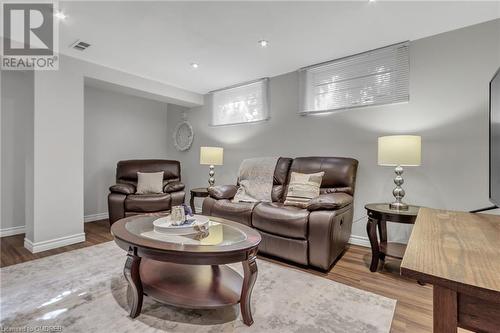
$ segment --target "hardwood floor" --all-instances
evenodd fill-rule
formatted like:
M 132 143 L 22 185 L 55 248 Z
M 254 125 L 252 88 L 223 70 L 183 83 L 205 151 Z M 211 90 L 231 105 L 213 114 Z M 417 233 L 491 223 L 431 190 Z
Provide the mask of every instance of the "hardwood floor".
M 391 330 L 392 333 L 406 332 L 410 333 L 432 332 L 432 285 L 420 286 L 414 281 L 399 276 L 399 260 L 387 261 L 383 267 L 383 270 L 373 273 L 368 270 L 371 257 L 370 248 L 350 245 L 342 257 L 328 273 L 319 272 L 315 270 L 286 264 L 270 258 L 261 258 L 263 259 L 321 276 L 335 281 L 397 300 L 397 304 Z M 23 246 L 24 235 L 19 235 L 0 238 L 1 252 L 1 267 L 7 266 L 97 244 L 112 240 L 107 220 L 85 223 L 86 242 L 31 255 Z
M 24 234 L 22 234 L 0 238 L 0 267 L 5 267 L 11 265 L 52 255 L 86 247 L 113 240 L 113 238 L 109 230 L 109 224 L 108 219 L 84 224 L 84 229 L 86 236 L 86 241 L 84 242 L 34 254 L 24 248 Z

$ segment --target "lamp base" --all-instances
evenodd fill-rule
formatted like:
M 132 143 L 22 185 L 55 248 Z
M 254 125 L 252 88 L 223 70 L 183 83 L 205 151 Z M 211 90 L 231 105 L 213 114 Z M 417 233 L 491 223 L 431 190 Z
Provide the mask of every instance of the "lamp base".
M 389 208 L 395 210 L 402 210 L 404 211 L 409 209 L 409 207 L 406 203 L 400 202 L 392 202 L 394 203 L 390 203 Z
M 402 176 L 403 172 L 403 168 L 400 165 L 396 166 L 395 171 L 396 177 L 394 178 L 394 182 L 396 186 L 393 190 L 393 194 L 396 200 L 392 203 L 389 205 L 390 209 L 397 210 L 408 210 L 408 206 L 406 203 L 402 202 L 403 197 L 405 196 L 405 190 L 400 186 L 404 184 L 404 180 Z
M 214 165 L 210 165 L 209 170 L 209 178 L 208 180 L 209 186 L 214 186 L 215 184 L 215 174 Z

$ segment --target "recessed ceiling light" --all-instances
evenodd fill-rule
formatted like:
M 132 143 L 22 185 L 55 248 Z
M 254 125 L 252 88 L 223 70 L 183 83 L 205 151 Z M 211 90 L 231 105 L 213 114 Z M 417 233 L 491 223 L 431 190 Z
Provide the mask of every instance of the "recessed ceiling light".
M 269 42 L 266 40 L 261 40 L 259 41 L 258 42 L 259 46 L 262 46 L 260 47 L 265 48 L 269 46 Z
M 68 17 L 61 11 L 59 11 L 55 13 L 54 16 L 59 19 L 62 20 L 66 19 Z
M 375 2 L 377 0 L 369 0 L 369 2 Z
M 194 62 L 189 65 L 194 69 L 195 69 L 199 68 L 199 64 L 198 63 L 194 63 Z

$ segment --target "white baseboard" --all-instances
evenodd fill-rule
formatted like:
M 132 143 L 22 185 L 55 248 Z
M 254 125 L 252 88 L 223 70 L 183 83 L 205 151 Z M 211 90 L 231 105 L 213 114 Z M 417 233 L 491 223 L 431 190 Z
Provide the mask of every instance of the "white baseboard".
M 31 253 L 36 253 L 56 248 L 73 244 L 83 242 L 85 241 L 85 233 L 77 234 L 40 242 L 35 242 L 37 243 L 32 242 L 26 238 L 24 240 L 24 247 L 28 249 Z
M 84 221 L 85 223 L 90 222 L 107 219 L 109 218 L 109 216 L 108 212 L 103 213 L 93 214 L 92 214 L 84 216 Z
M 351 236 L 348 242 L 351 244 L 356 245 L 367 247 L 371 247 L 368 237 L 361 236 L 355 235 L 351 235 Z
M 0 237 L 12 236 L 14 235 L 21 234 L 25 233 L 25 226 L 18 226 L 16 227 L 12 227 L 8 228 L 0 229 Z

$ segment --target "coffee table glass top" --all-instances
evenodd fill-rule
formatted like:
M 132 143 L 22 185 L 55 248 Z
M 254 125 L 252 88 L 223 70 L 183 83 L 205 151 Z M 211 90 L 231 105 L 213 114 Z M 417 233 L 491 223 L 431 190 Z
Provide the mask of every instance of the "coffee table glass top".
M 125 224 L 125 229 L 132 234 L 143 238 L 168 243 L 183 245 L 196 245 L 217 246 L 221 247 L 233 245 L 244 241 L 247 239 L 247 235 L 240 229 L 227 224 L 220 223 L 215 221 L 210 221 L 208 229 L 208 233 L 202 233 L 186 235 L 172 235 L 158 232 L 153 230 L 153 219 L 147 218 L 148 219 L 140 218 L 129 221 Z

